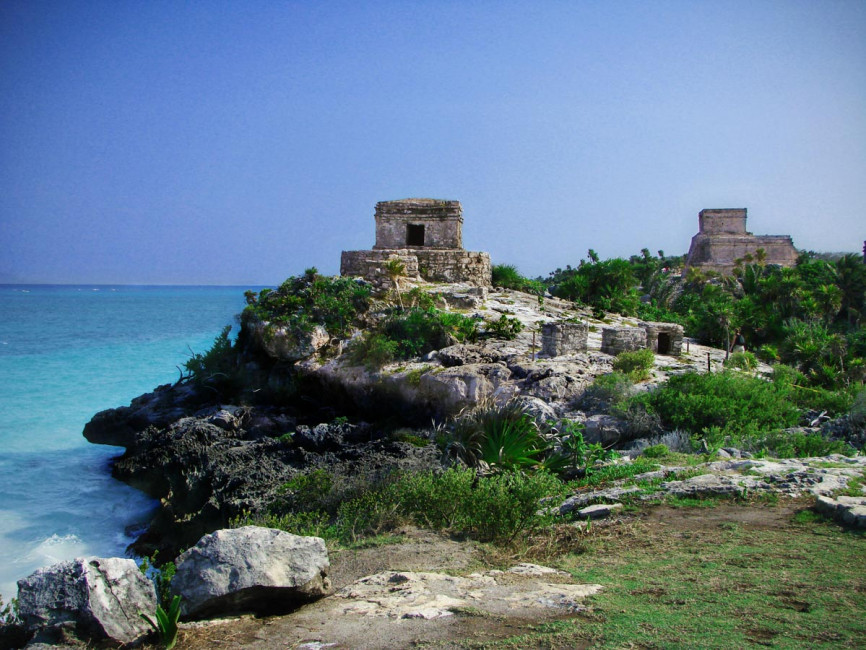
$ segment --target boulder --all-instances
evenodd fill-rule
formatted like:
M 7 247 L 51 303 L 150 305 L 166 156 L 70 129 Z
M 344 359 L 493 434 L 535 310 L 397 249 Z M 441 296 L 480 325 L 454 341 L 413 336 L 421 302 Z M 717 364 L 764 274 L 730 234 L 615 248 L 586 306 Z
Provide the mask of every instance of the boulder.
M 139 611 L 153 616 L 157 605 L 153 584 L 145 577 L 132 559 L 88 557 L 79 558 L 40 569 L 18 583 L 19 614 L 24 625 L 33 630 L 74 626 L 77 635 L 88 641 L 108 641 L 118 644 L 126 644 L 149 632 L 151 628 L 140 616 Z
M 601 414 L 588 417 L 585 423 L 584 439 L 589 443 L 599 443 L 607 447 L 625 439 L 627 434 L 628 424 L 624 421 L 613 416 Z
M 217 531 L 201 538 L 198 543 L 180 556 L 176 563 L 177 570 L 171 584 L 172 593 L 182 596 L 182 612 L 188 618 L 203 618 L 243 612 L 262 614 L 284 613 L 302 603 L 327 595 L 331 589 L 328 556 L 324 541 L 318 537 L 302 537 L 274 529 L 248 526 L 237 529 Z
M 439 372 L 428 372 L 421 376 L 419 388 L 423 396 L 436 404 L 442 412 L 456 412 L 462 408 L 474 406 L 484 399 L 501 397 L 506 399 L 514 393 L 508 389 L 511 372 L 507 367 L 497 364 L 470 364 L 446 369 Z
M 282 361 L 293 362 L 308 358 L 330 342 L 330 337 L 326 329 L 320 325 L 316 325 L 308 332 L 296 332 L 284 326 L 277 326 L 261 321 L 252 324 L 250 328 L 253 342 L 269 356 Z

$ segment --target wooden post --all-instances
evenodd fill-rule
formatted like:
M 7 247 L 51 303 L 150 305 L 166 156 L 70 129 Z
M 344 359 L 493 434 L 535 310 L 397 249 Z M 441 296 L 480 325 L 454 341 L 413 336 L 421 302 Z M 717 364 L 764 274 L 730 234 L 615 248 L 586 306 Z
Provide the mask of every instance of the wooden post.
M 710 354 L 711 353 L 707 352 L 707 373 L 710 373 L 711 371 L 711 363 Z
M 536 333 L 535 329 L 533 329 L 532 336 L 531 358 L 531 359 L 534 364 L 536 358 L 535 355 L 536 337 Z

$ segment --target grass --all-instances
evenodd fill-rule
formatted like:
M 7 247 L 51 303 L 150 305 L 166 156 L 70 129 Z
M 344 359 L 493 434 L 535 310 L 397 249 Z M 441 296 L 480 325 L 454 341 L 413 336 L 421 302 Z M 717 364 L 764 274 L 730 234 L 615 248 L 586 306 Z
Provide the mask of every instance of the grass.
M 746 648 L 770 645 L 783 648 L 860 647 L 866 635 L 866 596 L 861 569 L 866 552 L 866 537 L 819 518 L 810 510 L 789 502 L 775 507 L 759 505 L 768 523 L 754 524 L 742 506 L 718 504 L 711 514 L 684 519 L 665 507 L 629 526 L 593 529 L 593 540 L 583 552 L 563 556 L 558 564 L 581 582 L 602 584 L 606 589 L 588 601 L 589 609 L 573 618 L 527 627 L 511 638 L 490 644 L 467 644 L 463 647 L 616 648 Z

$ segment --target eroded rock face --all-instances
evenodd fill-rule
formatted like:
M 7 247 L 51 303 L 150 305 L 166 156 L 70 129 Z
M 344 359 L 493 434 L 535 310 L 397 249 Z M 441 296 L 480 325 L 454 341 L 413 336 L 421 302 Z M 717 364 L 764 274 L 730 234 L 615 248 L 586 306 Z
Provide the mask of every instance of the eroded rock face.
M 74 626 L 77 635 L 88 641 L 108 641 L 119 644 L 129 643 L 150 631 L 148 624 L 138 615 L 140 611 L 152 616 L 157 604 L 153 583 L 145 577 L 132 559 L 91 557 L 76 559 L 40 569 L 18 583 L 18 600 L 21 619 L 29 629 Z
M 302 537 L 274 529 L 247 526 L 231 530 L 220 530 L 205 536 L 193 547 L 178 557 L 177 570 L 171 586 L 172 592 L 183 597 L 182 608 L 184 614 L 194 619 L 240 612 L 271 613 L 285 612 L 301 603 L 327 595 L 332 589 L 328 578 L 329 560 L 324 540 L 317 537 Z
M 292 362 L 308 358 L 330 342 L 330 337 L 326 329 L 320 325 L 315 325 L 310 332 L 298 333 L 286 327 L 272 325 L 261 321 L 250 324 L 250 334 L 255 345 L 262 350 L 270 357 L 281 361 Z

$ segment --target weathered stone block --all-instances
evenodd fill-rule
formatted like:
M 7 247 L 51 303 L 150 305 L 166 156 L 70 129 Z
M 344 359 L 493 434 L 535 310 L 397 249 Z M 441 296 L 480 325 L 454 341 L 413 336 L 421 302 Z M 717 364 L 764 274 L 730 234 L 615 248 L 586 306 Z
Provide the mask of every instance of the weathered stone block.
M 566 321 L 545 323 L 542 327 L 542 354 L 551 357 L 561 356 L 586 351 L 588 346 L 588 324 Z
M 604 327 L 602 331 L 602 340 L 601 351 L 608 354 L 615 355 L 625 351 L 633 351 L 647 347 L 647 333 L 643 328 L 625 327 Z

